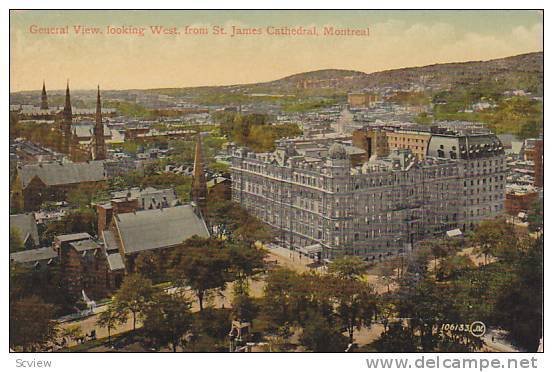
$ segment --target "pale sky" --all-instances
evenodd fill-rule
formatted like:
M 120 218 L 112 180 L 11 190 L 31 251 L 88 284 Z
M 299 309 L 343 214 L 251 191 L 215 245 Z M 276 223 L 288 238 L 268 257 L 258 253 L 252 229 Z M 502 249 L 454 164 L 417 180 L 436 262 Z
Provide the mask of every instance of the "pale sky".
M 43 78 L 48 89 L 63 89 L 70 78 L 72 89 L 92 89 L 99 83 L 103 89 L 155 88 L 237 84 L 269 81 L 296 73 L 329 68 L 358 70 L 369 73 L 383 70 L 440 63 L 490 59 L 543 50 L 543 13 L 536 11 L 12 11 L 10 15 L 10 91 L 41 89 Z M 229 33 L 233 25 L 240 27 L 260 27 L 265 34 L 267 26 L 317 26 L 321 34 L 323 27 L 370 29 L 370 36 L 294 36 L 250 35 L 246 36 L 184 35 L 182 31 L 185 25 L 201 27 L 223 26 Z M 147 27 L 145 36 L 107 35 L 107 25 Z M 68 26 L 70 35 L 40 35 L 30 33 L 31 25 L 43 28 Z M 155 36 L 150 34 L 149 26 L 177 27 L 182 33 L 177 36 Z M 104 33 L 91 36 L 75 35 L 74 25 L 97 27 Z

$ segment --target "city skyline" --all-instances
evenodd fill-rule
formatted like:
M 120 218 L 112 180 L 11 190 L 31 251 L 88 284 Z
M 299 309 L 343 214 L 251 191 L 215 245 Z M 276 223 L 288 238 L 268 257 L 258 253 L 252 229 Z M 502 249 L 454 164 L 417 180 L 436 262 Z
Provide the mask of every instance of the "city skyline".
M 145 12 L 137 11 L 81 12 L 15 11 L 10 14 L 11 69 L 10 74 L 10 92 L 40 89 L 39 85 L 46 78 L 48 90 L 64 89 L 68 77 L 74 90 L 87 89 L 101 83 L 103 89 L 112 90 L 230 85 L 271 81 L 298 73 L 331 68 L 353 70 L 369 73 L 386 70 L 432 64 L 494 59 L 543 50 L 543 30 L 542 13 L 536 11 L 466 12 L 450 11 L 374 11 L 352 12 L 251 11 L 217 12 L 195 11 L 163 11 Z M 325 26 L 348 29 L 370 28 L 370 36 L 267 36 L 267 27 L 301 27 L 315 27 L 322 31 Z M 99 28 L 103 32 L 108 26 L 146 28 L 145 36 L 127 35 L 75 35 L 73 25 Z M 162 25 L 169 29 L 175 27 L 182 32 L 185 26 L 210 29 L 208 35 L 150 35 L 150 25 Z M 211 33 L 214 26 L 220 26 L 232 33 L 232 26 L 263 30 L 261 35 L 216 36 Z M 43 28 L 66 27 L 72 31 L 65 35 L 30 33 L 32 25 Z M 52 77 L 52 70 L 64 73 Z

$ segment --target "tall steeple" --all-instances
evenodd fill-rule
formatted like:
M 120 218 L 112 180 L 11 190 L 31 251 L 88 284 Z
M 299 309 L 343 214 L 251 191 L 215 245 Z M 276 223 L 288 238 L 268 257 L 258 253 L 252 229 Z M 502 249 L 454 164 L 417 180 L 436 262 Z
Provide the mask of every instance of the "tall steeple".
M 191 193 L 191 200 L 195 202 L 205 219 L 205 215 L 207 204 L 207 185 L 205 176 L 203 159 L 202 150 L 202 146 L 201 135 L 202 134 L 198 133 L 197 138 L 195 149 L 195 154 L 193 174 L 193 181 Z
M 71 130 L 72 126 L 72 110 L 70 98 L 69 81 L 67 83 L 65 101 L 62 117 L 62 123 L 61 128 L 63 139 L 64 153 L 69 154 L 72 140 L 72 134 Z
M 101 106 L 100 89 L 98 85 L 97 101 L 96 108 L 96 120 L 93 132 L 92 143 L 92 160 L 102 160 L 106 159 L 106 151 L 104 133 L 104 129 L 102 121 Z
M 49 109 L 48 104 L 47 95 L 45 87 L 45 82 L 43 79 L 43 84 L 41 98 L 41 102 L 40 109 L 45 110 Z

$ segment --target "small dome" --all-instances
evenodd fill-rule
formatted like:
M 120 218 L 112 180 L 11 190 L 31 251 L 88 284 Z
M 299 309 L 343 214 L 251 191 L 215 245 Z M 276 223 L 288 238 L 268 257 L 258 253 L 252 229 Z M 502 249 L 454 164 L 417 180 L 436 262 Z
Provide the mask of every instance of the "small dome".
M 344 146 L 340 144 L 336 143 L 335 143 L 330 146 L 328 154 L 331 159 L 347 159 L 347 152 Z

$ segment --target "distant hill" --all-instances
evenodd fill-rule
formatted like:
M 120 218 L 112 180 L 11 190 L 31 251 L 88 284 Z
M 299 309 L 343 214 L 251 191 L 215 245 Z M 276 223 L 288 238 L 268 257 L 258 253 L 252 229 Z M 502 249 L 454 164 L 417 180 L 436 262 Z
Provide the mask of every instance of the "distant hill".
M 423 84 L 438 90 L 442 90 L 461 85 L 482 84 L 489 83 L 500 89 L 510 90 L 515 89 L 522 89 L 538 94 L 543 94 L 543 52 L 536 52 L 509 57 L 484 61 L 473 61 L 469 62 L 437 64 L 419 67 L 411 67 L 384 71 L 367 74 L 359 71 L 335 69 L 326 69 L 295 74 L 274 81 L 250 84 L 243 84 L 224 86 L 210 86 L 190 88 L 171 88 L 151 89 L 147 91 L 178 96 L 182 95 L 240 93 L 270 93 L 275 94 L 298 93 L 343 93 L 354 90 L 383 88 L 388 87 L 399 89 L 406 89 L 415 84 Z
M 247 85 L 241 87 L 254 90 L 264 89 L 283 91 L 322 88 L 333 88 L 339 90 L 369 89 L 390 86 L 398 88 L 407 88 L 415 84 L 423 83 L 428 86 L 444 88 L 450 86 L 462 85 L 486 82 L 503 85 L 508 89 L 528 89 L 538 93 L 543 92 L 543 52 L 538 52 L 491 60 L 456 63 L 437 64 L 420 67 L 413 67 L 377 72 L 369 74 L 357 71 L 341 70 L 322 70 L 296 74 L 271 82 Z
M 411 67 L 384 71 L 367 74 L 359 71 L 335 69 L 328 69 L 295 74 L 274 81 L 250 84 L 241 84 L 225 86 L 211 86 L 182 88 L 136 89 L 111 92 L 136 92 L 140 91 L 154 93 L 167 94 L 173 96 L 204 95 L 236 93 L 242 94 L 257 93 L 285 94 L 298 93 L 307 95 L 320 93 L 327 94 L 342 94 L 353 90 L 370 89 L 389 87 L 396 89 L 405 89 L 421 83 L 437 90 L 444 90 L 465 85 L 490 84 L 497 90 L 503 89 L 508 90 L 521 89 L 543 96 L 543 52 L 536 52 L 486 61 L 473 61 L 469 62 L 437 64 L 420 67 Z M 110 91 L 106 91 L 106 97 L 110 96 Z M 55 93 L 63 94 L 63 90 Z M 12 97 L 20 94 L 12 93 Z M 91 90 L 90 94 L 96 93 Z M 31 93 L 41 93 L 37 91 Z

